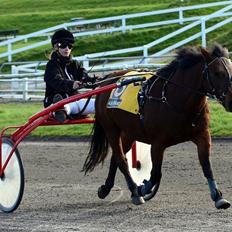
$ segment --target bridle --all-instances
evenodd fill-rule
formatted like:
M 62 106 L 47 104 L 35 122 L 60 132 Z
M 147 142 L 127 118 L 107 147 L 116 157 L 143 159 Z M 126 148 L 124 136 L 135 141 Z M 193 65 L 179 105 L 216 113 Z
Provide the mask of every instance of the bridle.
M 206 80 L 207 84 L 209 87 L 209 89 L 204 91 L 204 94 L 209 97 L 217 100 L 220 102 L 222 102 L 228 92 L 229 86 L 232 80 L 232 75 L 230 75 L 230 72 L 225 62 L 225 60 L 230 60 L 224 57 L 216 57 L 216 58 L 209 63 L 208 65 L 206 62 L 203 70 L 202 73 L 203 80 Z M 210 75 L 209 67 L 217 60 L 219 60 L 223 65 L 223 66 L 225 69 L 228 76 L 228 80 L 227 85 L 226 85 L 224 90 L 220 93 L 215 86 L 215 84 L 214 84 L 211 76 Z

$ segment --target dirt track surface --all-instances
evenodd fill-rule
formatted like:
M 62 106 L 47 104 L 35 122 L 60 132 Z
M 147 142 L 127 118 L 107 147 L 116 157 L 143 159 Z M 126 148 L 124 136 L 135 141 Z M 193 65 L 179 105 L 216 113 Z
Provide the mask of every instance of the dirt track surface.
M 163 176 L 159 191 L 153 199 L 140 206 L 133 205 L 130 201 L 130 195 L 121 172 L 117 173 L 115 186 L 109 196 L 105 200 L 100 200 L 96 193 L 99 186 L 103 184 L 108 171 L 109 156 L 103 167 L 99 166 L 92 173 L 85 176 L 80 172 L 88 149 L 88 143 L 78 142 L 24 142 L 18 147 L 24 164 L 26 183 L 23 199 L 18 209 L 12 214 L 0 213 L 0 232 L 33 231 L 54 231 L 58 232 L 87 231 L 94 231 L 98 232 L 105 231 L 147 231 L 211 231 L 232 231 L 232 208 L 225 210 L 217 210 L 210 198 L 208 186 L 202 172 L 197 158 L 196 147 L 191 143 L 186 143 L 170 148 L 166 152 L 163 167 Z M 232 156 L 231 151 L 232 141 L 213 141 L 212 162 L 216 179 L 224 197 L 232 203 Z

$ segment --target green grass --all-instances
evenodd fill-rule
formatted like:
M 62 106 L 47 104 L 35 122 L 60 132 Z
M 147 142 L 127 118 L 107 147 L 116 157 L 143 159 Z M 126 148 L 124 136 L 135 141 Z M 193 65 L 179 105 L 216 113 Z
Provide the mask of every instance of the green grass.
M 27 122 L 30 117 L 43 109 L 42 104 L 42 103 L 4 103 L 0 104 L 0 127 L 1 129 L 8 126 L 19 125 L 21 125 Z M 85 124 L 87 125 L 77 125 L 55 126 L 49 126 L 39 127 L 29 135 L 43 138 L 41 137 L 69 137 L 67 136 L 73 137 L 86 136 L 90 134 L 91 130 L 91 125 Z
M 83 17 L 87 19 L 92 18 L 108 17 L 109 16 L 125 14 L 170 8 L 188 5 L 194 5 L 209 2 L 215 2 L 216 0 L 189 0 L 182 2 L 179 0 L 164 0 L 160 1 L 154 0 L 147 0 L 145 5 L 141 0 L 117 0 L 112 1 L 108 0 L 68 0 L 70 1 L 62 0 L 57 1 L 53 0 L 11 0 L 13 1 L 5 0 L 1 0 L 0 17 L 1 20 L 0 29 L 13 28 L 18 28 L 22 34 L 34 31 L 59 24 L 64 22 L 68 22 L 72 17 Z
M 26 123 L 29 118 L 30 117 L 43 109 L 42 103 L 8 103 L 6 104 L 0 104 L 0 130 L 6 126 L 19 125 Z M 217 137 L 232 137 L 232 113 L 227 113 L 221 105 L 214 101 L 210 101 L 210 114 L 211 112 L 210 127 L 212 136 Z M 87 125 L 73 125 L 41 127 L 38 128 L 31 133 L 31 136 L 40 137 L 38 138 L 49 137 L 71 137 L 86 136 L 90 135 L 92 125 L 85 124 Z
M 143 1 L 137 0 L 121 0 L 117 1 L 101 0 L 73 0 L 67 1 L 63 0 L 59 1 L 49 0 L 16 0 L 12 1 L 6 0 L 1 0 L 0 17 L 0 30 L 17 29 L 23 34 L 29 33 L 66 22 L 69 22 L 71 18 L 78 17 L 83 17 L 87 19 L 134 13 L 171 8 L 182 6 L 193 5 L 210 2 L 217 2 L 214 0 L 185 0 L 182 2 L 179 0 L 162 0 L 164 1 L 150 0 L 146 1 L 145 5 Z M 91 36 L 77 39 L 76 47 L 72 53 L 76 56 L 90 53 L 106 51 L 137 46 L 141 46 L 169 33 L 178 29 L 179 25 L 172 25 L 159 28 L 149 28 L 137 30 L 125 33 L 115 33 L 96 36 Z M 12 56 L 14 61 L 42 60 L 47 60 L 45 54 L 51 50 L 51 46 L 47 45 Z M 207 35 L 209 43 L 216 41 L 225 45 L 230 49 L 232 48 L 232 42 L 231 38 L 232 30 L 230 24 Z M 130 19 L 129 23 L 143 23 L 152 20 L 156 21 L 169 19 L 172 18 L 172 14 L 161 15 Z M 200 27 L 198 28 L 165 42 L 155 47 L 151 52 L 162 49 L 163 47 L 174 43 L 184 38 L 193 32 L 198 32 Z M 206 14 L 213 13 L 211 9 L 201 9 L 198 14 Z M 200 40 L 196 40 L 192 44 L 200 45 Z M 23 42 L 15 44 L 17 48 L 22 46 Z M 0 53 L 7 49 L 0 47 Z M 141 55 L 141 53 L 136 53 L 128 55 Z M 191 16 L 190 12 L 185 14 Z M 29 44 L 33 41 L 29 40 Z
M 223 107 L 220 104 L 213 101 L 211 102 L 210 103 L 210 114 L 211 112 L 210 127 L 212 136 L 217 137 L 232 137 L 232 113 L 226 112 Z
M 78 17 L 83 17 L 87 19 L 106 17 L 125 14 L 156 10 L 171 8 L 182 6 L 200 4 L 210 2 L 215 2 L 220 0 L 189 0 L 182 2 L 179 0 L 165 0 L 161 1 L 153 0 L 147 0 L 145 5 L 141 0 L 117 0 L 112 1 L 108 0 L 68 0 L 70 1 L 62 0 L 57 1 L 51 0 L 11 0 L 13 1 L 5 0 L 1 0 L 0 17 L 1 22 L 0 26 L 0 30 L 11 29 L 15 28 L 19 29 L 21 35 L 49 27 L 66 22 L 69 22 L 71 18 Z M 210 13 L 210 10 L 203 9 L 201 12 Z M 169 17 L 169 13 L 160 17 L 165 18 Z

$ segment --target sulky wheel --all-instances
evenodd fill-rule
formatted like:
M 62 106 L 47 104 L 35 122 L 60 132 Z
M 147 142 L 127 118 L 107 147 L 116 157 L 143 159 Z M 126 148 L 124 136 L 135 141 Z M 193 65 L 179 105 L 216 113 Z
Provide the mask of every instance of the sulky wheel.
M 19 205 L 21 201 L 23 195 L 24 189 L 24 171 L 22 162 L 18 150 L 16 149 L 11 158 L 3 174 L 0 178 L 0 208 L 3 212 L 8 213 L 13 212 Z M 2 164 L 3 166 L 5 162 L 11 151 L 13 147 L 14 146 L 12 141 L 8 138 L 3 138 L 2 141 Z
M 147 144 L 139 142 L 136 141 L 136 148 L 137 164 L 137 168 L 133 168 L 132 165 L 132 151 L 130 150 L 126 155 L 128 163 L 130 173 L 133 179 L 138 186 L 142 185 L 144 180 L 149 180 L 150 178 L 150 174 L 152 167 L 152 165 L 150 151 L 151 146 Z M 154 186 L 153 187 L 151 191 L 143 197 L 145 201 L 147 201 L 154 197 L 157 192 L 159 188 L 159 183 Z

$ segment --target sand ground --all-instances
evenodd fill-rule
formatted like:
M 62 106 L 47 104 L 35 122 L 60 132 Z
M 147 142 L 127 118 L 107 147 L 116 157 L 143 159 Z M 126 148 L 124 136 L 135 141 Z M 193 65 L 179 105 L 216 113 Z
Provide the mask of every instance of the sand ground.
M 217 210 L 210 198 L 208 187 L 197 158 L 196 147 L 191 143 L 185 143 L 170 148 L 166 151 L 163 166 L 163 176 L 159 191 L 153 199 L 140 206 L 133 205 L 130 200 L 130 194 L 127 188 L 124 178 L 120 172 L 117 173 L 115 186 L 110 194 L 106 199 L 102 200 L 97 197 L 97 189 L 104 182 L 108 171 L 109 161 L 109 156 L 103 167 L 99 166 L 91 173 L 85 176 L 81 171 L 88 149 L 88 142 L 34 142 L 28 141 L 23 143 L 18 147 L 24 164 L 26 184 L 23 199 L 18 209 L 12 214 L 0 213 L 0 232 L 33 231 L 54 231 L 58 232 L 85 231 L 94 231 L 98 232 L 107 231 L 145 231 L 166 231 L 232 231 L 232 208 L 225 210 Z M 213 144 L 212 161 L 216 179 L 224 197 L 232 202 L 232 157 L 231 150 L 232 140 L 214 140 Z

